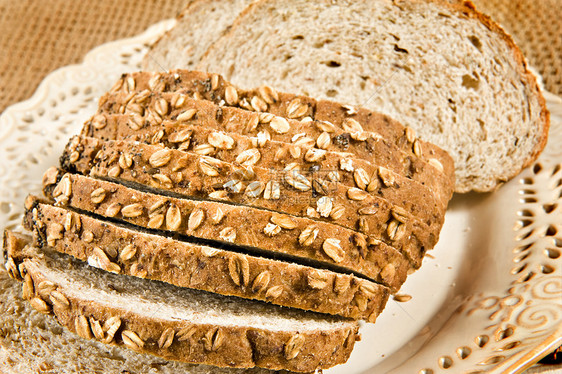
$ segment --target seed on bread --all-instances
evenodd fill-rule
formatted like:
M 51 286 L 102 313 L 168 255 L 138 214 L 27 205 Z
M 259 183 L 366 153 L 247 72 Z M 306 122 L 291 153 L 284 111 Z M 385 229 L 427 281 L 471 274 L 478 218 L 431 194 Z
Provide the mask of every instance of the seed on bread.
M 162 186 L 166 188 L 171 188 L 173 185 L 173 183 L 171 179 L 167 176 L 163 174 L 159 173 L 152 175 L 153 180 L 157 182 L 160 186 Z
M 84 230 L 82 234 L 82 240 L 87 243 L 92 243 L 94 239 L 95 238 L 93 233 L 91 231 L 87 230 Z
M 131 244 L 128 244 L 122 249 L 120 254 L 119 257 L 122 262 L 126 262 L 130 260 L 135 256 L 137 251 L 136 247 Z
M 260 160 L 261 156 L 261 155 L 260 151 L 256 148 L 251 148 L 240 153 L 236 158 L 236 163 L 246 167 L 251 166 L 255 164 Z
M 288 132 L 291 128 L 289 123 L 285 118 L 276 116 L 270 122 L 270 126 L 273 131 L 279 134 L 283 134 Z
M 344 206 L 338 204 L 334 206 L 330 213 L 330 216 L 329 216 L 331 219 L 336 221 L 343 217 L 344 213 L 345 215 L 345 210 Z
M 307 104 L 302 103 L 300 99 L 299 98 L 295 98 L 288 104 L 287 109 L 287 117 L 291 119 L 295 119 L 303 116 L 307 113 L 309 108 Z
M 92 339 L 93 336 L 91 330 L 89 320 L 84 315 L 80 315 L 76 317 L 75 322 L 75 329 L 77 334 L 81 337 L 85 339 Z
M 208 176 L 214 177 L 219 175 L 220 173 L 219 165 L 218 160 L 214 160 L 208 157 L 201 157 L 199 161 L 199 166 L 202 173 Z
M 152 154 L 149 159 L 149 163 L 152 167 L 157 168 L 162 167 L 168 164 L 171 159 L 171 154 L 172 156 L 171 150 L 167 149 L 162 149 Z
M 94 116 L 91 122 L 92 125 L 95 129 L 100 130 L 106 127 L 107 125 L 107 120 L 105 116 L 103 115 L 97 115 L 95 116 Z
M 204 144 L 200 144 L 196 146 L 193 148 L 193 152 L 199 155 L 205 156 L 209 156 L 214 154 L 215 153 L 215 149 L 212 145 L 205 143 Z
M 108 344 L 112 342 L 116 333 L 120 327 L 121 326 L 121 322 L 120 318 L 116 316 L 111 316 L 113 317 L 108 318 L 104 324 L 103 327 L 103 331 L 104 329 L 106 335 L 103 341 L 104 343 Z
M 338 275 L 335 277 L 334 284 L 334 292 L 337 294 L 341 294 L 345 292 L 350 288 L 351 282 L 351 277 L 342 275 Z
M 193 109 L 188 109 L 184 111 L 183 111 L 176 116 L 176 120 L 180 122 L 183 122 L 191 120 L 197 114 L 197 110 L 192 108 Z M 177 142 L 179 141 L 175 141 L 173 142 Z
M 263 292 L 266 289 L 270 282 L 271 278 L 271 274 L 268 270 L 264 270 L 257 275 L 252 284 L 252 292 L 257 293 Z
M 365 200 L 369 195 L 367 192 L 355 187 L 353 187 L 348 189 L 347 193 L 347 197 L 351 200 L 360 201 Z
M 365 190 L 370 183 L 370 178 L 367 172 L 362 168 L 356 168 L 353 174 L 354 180 L 358 188 Z
M 316 239 L 319 233 L 319 229 L 314 225 L 309 225 L 300 233 L 299 238 L 299 243 L 304 246 L 309 246 L 313 244 L 313 243 Z
M 67 309 L 70 307 L 70 303 L 66 296 L 60 292 L 55 290 L 53 290 L 52 292 L 51 290 L 49 297 L 54 307 L 56 307 L 62 309 Z
M 180 210 L 178 206 L 174 205 L 171 205 L 166 214 L 166 224 L 167 228 L 171 231 L 177 231 L 181 225 L 182 223 L 182 215 Z
M 318 162 L 324 159 L 326 155 L 326 151 L 322 149 L 310 148 L 306 152 L 304 157 L 307 162 Z
M 322 248 L 325 254 L 337 263 L 343 261 L 345 254 L 341 246 L 341 241 L 337 239 L 333 238 L 328 238 L 322 243 Z
M 35 292 L 43 299 L 48 299 L 50 295 L 51 292 L 57 289 L 57 287 L 53 282 L 46 280 L 42 280 L 35 288 Z M 34 285 L 32 284 L 31 284 L 32 287 Z M 26 278 L 26 282 L 28 281 Z M 30 285 L 26 286 L 30 287 Z
M 92 317 L 89 318 L 90 326 L 91 330 L 96 340 L 103 341 L 105 337 L 105 334 L 101 325 L 99 321 Z
M 220 239 L 221 239 L 228 242 L 234 242 L 236 238 L 236 229 L 235 229 L 232 227 L 227 227 L 220 231 L 219 235 Z
M 238 104 L 239 99 L 237 89 L 230 85 L 226 87 L 225 92 L 225 100 L 227 104 L 233 106 Z
M 170 327 L 169 327 L 163 331 L 158 341 L 158 345 L 160 349 L 168 349 L 171 345 L 172 344 L 174 339 L 175 333 L 174 329 Z
M 11 278 L 15 280 L 20 280 L 21 276 L 18 268 L 13 258 L 12 257 L 8 257 L 8 259 L 5 265 L 5 267 L 10 277 Z
M 331 142 L 331 139 L 329 133 L 325 132 L 324 132 L 320 134 L 316 142 L 317 147 L 320 149 L 326 149 L 330 146 Z
M 224 334 L 222 329 L 217 327 L 218 328 L 213 328 L 208 331 L 203 338 L 204 347 L 206 351 L 214 352 L 218 350 L 222 345 L 224 341 Z
M 138 203 L 134 203 L 125 206 L 121 209 L 121 213 L 123 217 L 128 218 L 134 218 L 138 217 L 142 215 L 144 209 L 142 204 Z
M 333 199 L 329 197 L 325 196 L 323 196 L 317 200 L 317 211 L 320 215 L 322 217 L 329 217 L 333 207 Z
M 252 108 L 257 112 L 266 112 L 268 108 L 268 104 L 261 98 L 257 96 L 253 96 L 250 102 Z
M 144 347 L 145 342 L 133 331 L 129 330 L 124 330 L 121 334 L 122 340 L 125 345 L 129 348 L 133 350 L 139 350 Z
M 248 259 L 244 256 L 239 254 L 235 254 L 230 257 L 228 266 L 230 275 L 234 283 L 238 286 L 244 286 L 248 285 L 249 281 L 250 272 Z
M 266 299 L 275 299 L 279 298 L 282 294 L 284 290 L 283 286 L 282 285 L 278 285 L 272 287 L 267 290 L 265 295 Z
M 290 338 L 285 345 L 284 351 L 284 355 L 287 360 L 291 360 L 297 357 L 303 347 L 305 342 L 305 338 L 301 334 L 297 333 Z
M 412 148 L 414 155 L 421 158 L 423 155 L 422 147 L 421 143 L 417 138 L 413 143 Z
M 267 182 L 265 187 L 263 195 L 264 199 L 269 200 L 278 200 L 280 197 L 280 183 L 274 180 L 272 180 Z
M 208 136 L 208 140 L 207 140 L 213 147 L 221 149 L 232 149 L 234 145 L 235 142 L 233 138 L 223 133 L 219 132 L 213 132 Z
M 284 229 L 291 230 L 297 227 L 297 225 L 295 221 L 290 217 L 286 215 L 278 214 L 274 213 L 270 218 L 271 222 L 279 226 Z
M 102 188 L 98 188 L 91 193 L 91 199 L 92 203 L 97 204 L 101 203 L 105 199 L 106 193 L 106 191 Z
M 34 297 L 35 293 L 35 289 L 33 279 L 29 273 L 24 276 L 24 280 L 22 284 L 22 298 L 26 300 L 30 300 Z
M 307 283 L 312 289 L 321 290 L 325 288 L 328 284 L 329 276 L 324 272 L 316 270 L 311 270 L 307 275 Z
M 177 340 L 181 342 L 181 341 L 185 341 L 192 337 L 195 333 L 197 331 L 197 327 L 192 325 L 193 326 L 190 326 L 184 327 L 177 332 L 176 335 Z
M 258 88 L 258 92 L 262 99 L 268 104 L 272 104 L 278 101 L 279 100 L 279 96 L 277 91 L 272 88 L 268 86 L 265 85 Z
M 386 187 L 392 187 L 396 185 L 396 178 L 394 173 L 385 167 L 379 166 L 378 169 L 378 174 L 383 183 Z
M 262 182 L 258 181 L 254 181 L 254 182 L 249 183 L 245 190 L 245 195 L 251 198 L 255 198 L 259 197 L 264 188 L 264 184 Z
M 263 230 L 266 235 L 272 237 L 280 233 L 282 228 L 277 225 L 270 222 L 264 227 L 264 230 Z
M 443 166 L 441 162 L 435 158 L 431 158 L 430 160 L 429 158 L 428 164 L 432 166 L 436 169 L 441 173 L 445 172 Z

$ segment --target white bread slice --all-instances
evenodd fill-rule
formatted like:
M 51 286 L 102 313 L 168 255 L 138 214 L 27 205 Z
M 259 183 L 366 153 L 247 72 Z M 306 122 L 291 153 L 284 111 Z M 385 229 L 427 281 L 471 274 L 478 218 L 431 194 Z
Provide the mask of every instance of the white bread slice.
M 142 70 L 161 71 L 173 69 L 178 64 L 187 67 L 191 67 L 198 63 L 201 57 L 210 45 L 221 35 L 226 32 L 235 19 L 253 0 L 198 0 L 190 2 L 177 18 L 178 26 L 171 29 L 154 44 L 142 61 Z
M 454 158 L 456 170 L 456 192 L 489 191 L 511 178 L 536 159 L 546 142 L 549 124 L 548 114 L 534 76 L 528 71 L 523 56 L 510 37 L 494 22 L 474 9 L 470 2 L 422 1 L 368 1 L 324 0 L 312 2 L 304 0 L 277 1 L 263 0 L 247 8 L 235 22 L 229 32 L 214 43 L 196 67 L 200 70 L 220 73 L 235 84 L 246 87 L 268 84 L 278 89 L 362 106 L 382 112 L 415 129 L 420 137 L 448 151 Z
M 177 361 L 211 364 L 223 367 L 249 368 L 259 366 L 274 369 L 286 368 L 300 372 L 308 372 L 332 366 L 347 360 L 357 336 L 359 326 L 356 322 L 272 306 L 266 304 L 174 287 L 160 282 L 143 280 L 104 272 L 55 252 L 41 251 L 29 246 L 20 251 L 10 245 L 18 240 L 5 240 L 10 264 L 10 275 L 23 280 L 22 296 L 30 301 L 31 305 L 44 314 L 54 314 L 60 324 L 84 338 L 96 340 Z

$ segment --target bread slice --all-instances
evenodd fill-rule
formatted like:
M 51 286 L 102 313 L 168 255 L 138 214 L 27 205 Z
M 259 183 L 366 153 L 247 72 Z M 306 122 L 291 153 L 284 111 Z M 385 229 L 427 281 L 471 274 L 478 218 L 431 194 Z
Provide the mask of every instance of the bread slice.
M 237 168 L 230 164 L 209 157 L 151 145 L 121 141 L 101 142 L 97 139 L 74 137 L 69 143 L 61 159 L 64 169 L 101 178 L 111 178 L 122 183 L 133 183 L 154 188 L 164 192 L 193 198 L 217 200 L 235 204 L 246 205 L 299 217 L 307 217 L 309 211 L 325 211 L 330 219 L 313 215 L 312 219 L 332 223 L 345 229 L 361 230 L 378 241 L 384 241 L 405 253 L 416 268 L 420 266 L 424 253 L 436 244 L 440 227 L 436 224 L 431 227 L 389 206 L 386 201 L 357 188 L 346 188 L 335 181 L 322 191 L 326 196 L 312 193 L 312 182 L 316 176 L 308 170 L 291 169 L 273 170 L 252 166 L 250 170 Z M 130 166 L 118 161 L 126 158 L 133 160 Z M 337 263 L 341 260 L 340 256 L 332 256 Z M 380 210 L 386 221 L 376 214 Z
M 178 27 L 174 27 L 161 37 L 150 49 L 142 62 L 142 69 L 150 71 L 163 71 L 173 69 L 179 64 L 185 67 L 190 67 L 197 63 L 207 49 L 221 34 L 225 32 L 242 10 L 250 4 L 253 0 L 196 0 L 190 2 L 177 18 Z
M 511 178 L 536 159 L 546 143 L 549 121 L 544 99 L 520 51 L 509 36 L 489 18 L 476 11 L 470 2 L 427 1 L 319 1 L 293 0 L 281 3 L 271 0 L 263 0 L 245 9 L 227 33 L 211 46 L 196 69 L 224 74 L 227 79 L 243 87 L 254 87 L 265 83 L 282 90 L 343 102 L 382 112 L 415 129 L 421 138 L 447 150 L 455 160 L 456 192 L 489 191 Z
M 173 238 L 102 220 L 84 214 L 40 203 L 32 198 L 27 201 L 32 210 L 27 210 L 24 222 L 26 229 L 34 232 L 34 245 L 41 248 L 47 246 L 59 252 L 68 254 L 103 270 L 161 281 L 178 286 L 221 294 L 265 301 L 280 305 L 374 322 L 386 304 L 389 292 L 388 288 L 348 274 L 338 274 L 334 272 L 248 254 L 228 245 L 209 242 L 199 244 L 185 241 L 180 237 Z
M 129 100 L 125 108 L 125 115 L 116 115 L 98 114 L 84 124 L 82 135 L 108 140 L 130 137 L 134 139 L 138 136 L 154 144 L 166 141 L 168 136 L 173 133 L 171 147 L 200 153 L 213 156 L 227 162 L 236 162 L 238 154 L 249 149 L 260 148 L 265 150 L 256 164 L 265 167 L 278 167 L 291 163 L 315 164 L 326 170 L 342 169 L 339 161 L 342 157 L 357 159 L 359 163 L 369 164 L 371 169 L 378 167 L 384 167 L 400 178 L 400 189 L 380 190 L 387 193 L 404 191 L 406 184 L 416 189 L 416 194 L 408 196 L 407 202 L 417 199 L 420 192 L 429 190 L 430 195 L 418 198 L 429 203 L 437 201 L 434 207 L 421 208 L 429 213 L 437 209 L 442 217 L 450 197 L 442 186 L 451 179 L 442 173 L 436 173 L 434 169 L 419 159 L 415 159 L 419 167 L 413 166 L 408 159 L 408 154 L 399 150 L 379 135 L 375 134 L 364 142 L 357 141 L 343 152 L 337 142 L 338 137 L 346 133 L 343 129 L 332 129 L 326 124 L 303 123 L 293 120 L 285 121 L 272 115 L 259 114 L 241 109 L 222 107 L 207 101 L 190 99 L 179 93 L 161 95 L 157 99 L 159 107 L 182 100 L 183 104 L 171 109 L 166 115 L 156 118 L 153 105 L 156 101 L 145 100 L 140 107 L 135 100 Z M 214 131 L 227 131 L 229 138 L 216 134 L 214 138 L 207 139 Z M 290 126 L 285 133 L 279 134 L 279 122 Z M 318 163 L 330 157 L 336 162 L 323 166 Z M 128 110 L 129 107 L 144 112 L 143 117 Z M 379 192 L 378 188 L 373 187 L 370 192 Z M 116 101 L 125 101 L 127 97 L 123 96 Z M 398 196 L 394 201 L 404 200 Z M 316 151 L 307 151 L 314 147 Z
M 0 268 L 0 359 L 0 372 L 5 374 L 40 373 L 74 374 L 123 373 L 134 373 L 157 372 L 163 374 L 272 374 L 272 371 L 258 368 L 246 369 L 219 368 L 214 366 L 190 364 L 176 361 L 170 361 L 151 355 L 135 352 L 120 345 L 107 345 L 95 340 L 82 338 L 62 327 L 53 316 L 43 314 L 31 307 L 30 303 L 22 299 L 22 287 L 20 282 L 10 278 L 9 274 L 22 280 L 16 265 L 16 272 L 7 272 L 4 268 Z M 13 254 L 21 254 L 32 238 L 26 235 L 8 231 L 4 235 L 4 250 L 8 250 Z M 15 264 L 13 256 L 9 264 Z
M 247 110 L 267 113 L 297 121 L 289 121 L 290 125 L 287 133 L 281 135 L 280 139 L 286 136 L 285 141 L 290 141 L 293 135 L 303 132 L 300 127 L 305 126 L 304 132 L 317 131 L 311 137 L 315 138 L 325 131 L 337 135 L 333 142 L 337 150 L 353 151 L 357 154 L 372 157 L 371 142 L 382 137 L 386 143 L 403 151 L 406 155 L 406 159 L 412 164 L 410 174 L 424 164 L 418 165 L 418 159 L 424 160 L 436 178 L 445 177 L 439 190 L 444 189 L 452 195 L 454 166 L 451 157 L 441 148 L 417 138 L 414 130 L 399 123 L 380 113 L 366 110 L 362 108 L 280 92 L 266 85 L 254 90 L 242 90 L 234 86 L 219 75 L 185 70 L 177 70 L 167 73 L 157 73 L 139 72 L 124 75 L 107 94 L 100 98 L 98 113 L 124 113 L 130 101 L 140 103 L 156 93 L 163 92 L 183 92 L 195 98 L 209 100 L 226 107 L 239 107 Z M 310 124 L 302 124 L 312 118 L 315 128 L 310 129 Z M 135 113 L 132 104 L 128 109 Z
M 239 248 L 265 257 L 287 257 L 292 261 L 311 262 L 318 267 L 338 267 L 340 271 L 360 273 L 397 291 L 405 280 L 407 271 L 414 268 L 405 256 L 394 248 L 379 241 L 369 240 L 367 236 L 329 224 L 248 207 L 231 205 L 218 202 L 202 201 L 158 195 L 117 184 L 78 175 L 66 174 L 59 183 L 45 186 L 45 195 L 53 200 L 54 190 L 72 189 L 70 196 L 61 199 L 62 195 L 55 197 L 54 201 L 80 211 L 91 212 L 99 216 L 130 223 L 140 227 L 185 235 L 195 239 L 211 240 L 219 247 L 235 245 Z M 342 251 L 332 252 L 329 246 L 323 243 L 338 243 Z M 98 199 L 93 202 L 91 196 L 102 196 L 104 200 Z M 136 211 L 132 214 L 133 206 Z
M 55 252 L 39 252 L 31 246 L 21 253 L 11 253 L 10 257 L 23 281 L 22 294 L 34 308 L 45 314 L 53 314 L 61 325 L 82 337 L 128 348 L 137 352 L 149 353 L 166 359 L 194 363 L 202 363 L 225 367 L 249 368 L 257 366 L 272 369 L 287 369 L 299 372 L 308 372 L 342 363 L 348 358 L 358 334 L 358 322 L 268 305 L 263 303 L 175 287 L 168 284 L 104 272 Z

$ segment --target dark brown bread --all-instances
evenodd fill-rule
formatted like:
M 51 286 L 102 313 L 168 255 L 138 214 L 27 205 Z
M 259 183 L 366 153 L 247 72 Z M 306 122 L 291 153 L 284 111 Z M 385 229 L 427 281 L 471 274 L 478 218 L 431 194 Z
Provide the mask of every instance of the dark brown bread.
M 21 244 L 21 239 L 5 241 L 9 258 L 15 265 L 17 279 L 22 281 L 22 295 L 38 312 L 54 315 L 60 324 L 81 337 L 131 349 L 140 353 L 149 353 L 169 360 L 216 365 L 220 367 L 286 369 L 299 372 L 309 372 L 346 362 L 359 335 L 357 322 L 239 299 L 175 287 L 167 284 L 114 274 L 98 270 L 59 254 L 47 251 L 40 252 L 32 247 L 10 247 Z
M 405 256 L 392 247 L 378 241 L 371 240 L 365 235 L 327 223 L 243 206 L 230 205 L 219 202 L 174 198 L 140 191 L 117 184 L 78 175 L 66 174 L 57 185 L 46 180 L 44 191 L 46 195 L 59 203 L 83 211 L 128 222 L 137 226 L 183 234 L 195 238 L 216 241 L 220 247 L 227 245 L 235 245 L 256 253 L 276 257 L 283 255 L 290 256 L 295 261 L 314 261 L 317 266 L 336 266 L 347 272 L 360 273 L 397 291 L 405 280 L 407 273 L 412 267 Z M 70 195 L 60 195 L 55 191 L 70 190 Z M 329 242 L 338 246 L 328 246 Z
M 203 199 L 220 200 L 231 203 L 248 205 L 301 217 L 310 217 L 319 221 L 328 221 L 345 228 L 366 233 L 376 240 L 385 242 L 406 254 L 416 268 L 420 266 L 425 252 L 437 243 L 438 230 L 430 228 L 418 220 L 392 208 L 386 201 L 357 188 L 346 188 L 336 183 L 326 197 L 313 192 L 307 171 L 287 170 L 279 177 L 278 172 L 252 166 L 249 179 L 242 176 L 248 169 L 237 169 L 232 165 L 206 156 L 140 143 L 131 143 L 124 141 L 101 142 L 97 139 L 75 137 L 69 143 L 62 158 L 64 169 L 125 182 L 132 182 L 181 195 Z M 325 205 L 328 219 L 308 212 L 320 212 Z M 275 197 L 269 186 L 276 186 L 278 192 Z M 256 186 L 257 193 L 248 193 L 252 186 Z M 134 161 L 124 163 L 125 157 Z M 237 190 L 231 187 L 235 182 Z

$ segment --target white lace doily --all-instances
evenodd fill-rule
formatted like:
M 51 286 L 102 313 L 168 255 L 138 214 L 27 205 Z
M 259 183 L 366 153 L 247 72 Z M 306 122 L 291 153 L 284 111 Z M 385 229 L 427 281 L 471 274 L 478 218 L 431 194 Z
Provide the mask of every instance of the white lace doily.
M 408 373 L 433 374 L 450 372 L 459 373 L 519 373 L 562 342 L 562 146 L 562 103 L 557 96 L 547 95 L 549 108 L 552 113 L 552 126 L 548 146 L 537 162 L 495 193 L 455 196 L 450 204 L 439 244 L 424 261 L 424 266 L 409 278 L 400 293 L 412 295 L 411 301 L 400 303 L 392 299 L 376 324 L 362 327 L 363 340 L 359 342 L 349 362 L 326 373 Z M 29 192 L 40 193 L 41 174 L 49 167 L 58 163 L 58 157 L 71 134 L 78 133 L 83 123 L 96 110 L 98 97 L 112 86 L 122 73 L 137 70 L 147 45 L 172 25 L 174 21 L 165 21 L 152 27 L 139 36 L 106 44 L 91 51 L 82 64 L 65 67 L 54 72 L 45 79 L 31 99 L 11 106 L 0 117 L 0 205 L 0 228 L 15 228 L 20 226 L 24 198 Z

